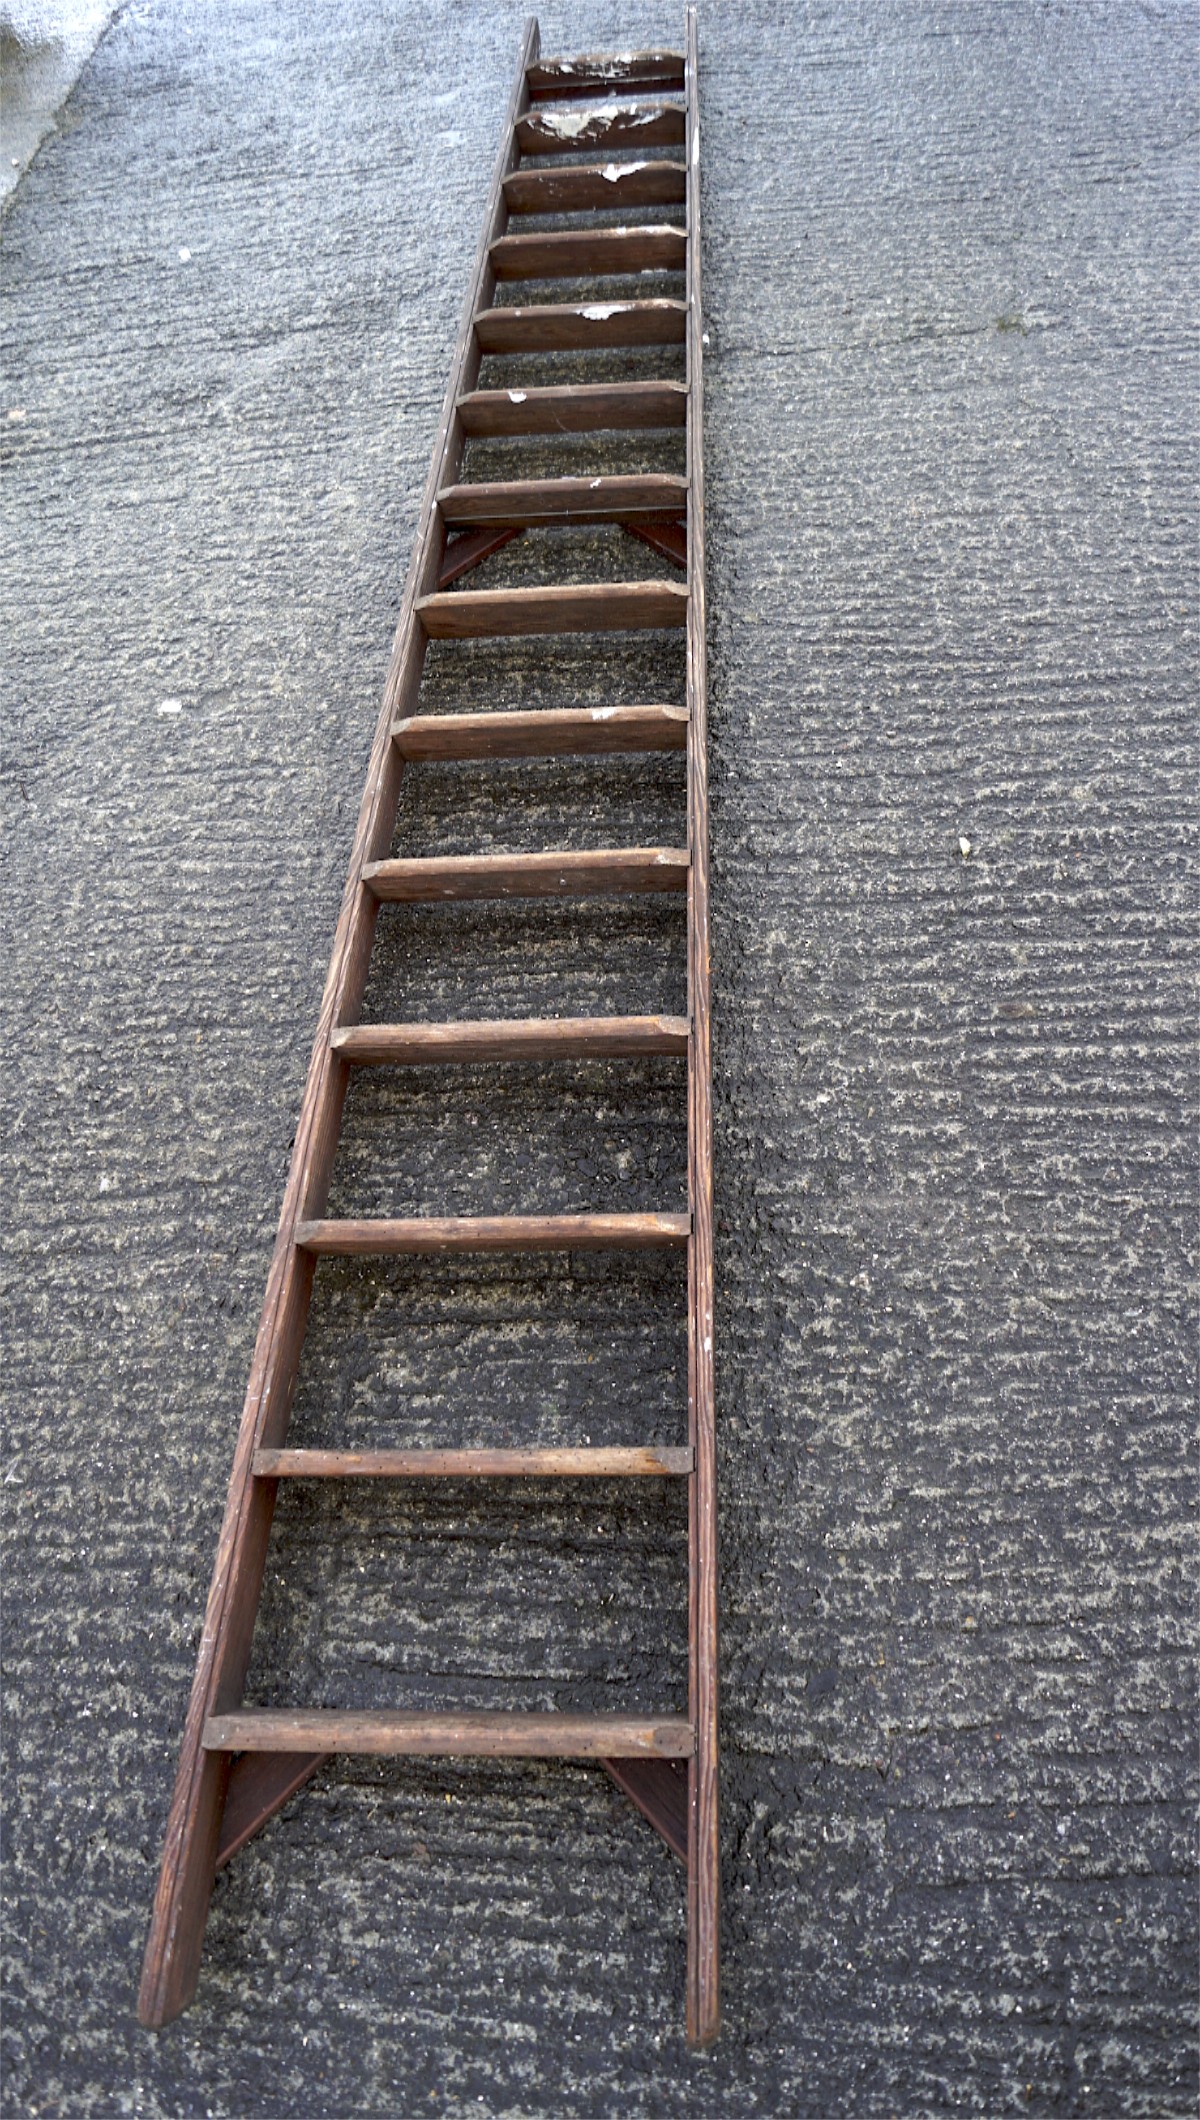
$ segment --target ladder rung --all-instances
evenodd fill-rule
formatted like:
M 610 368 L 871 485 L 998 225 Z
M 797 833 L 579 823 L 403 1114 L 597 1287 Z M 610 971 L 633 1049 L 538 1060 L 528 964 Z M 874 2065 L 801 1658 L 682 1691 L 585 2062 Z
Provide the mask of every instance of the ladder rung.
M 296 1247 L 318 1256 L 357 1256 L 458 1253 L 462 1252 L 672 1248 L 687 1244 L 692 1222 L 689 1214 L 631 1214 L 517 1216 L 311 1221 L 296 1225 Z
M 571 153 L 588 146 L 615 146 L 645 147 L 682 145 L 685 139 L 685 111 L 682 104 L 648 104 L 636 106 L 607 105 L 593 109 L 564 112 L 544 110 L 530 112 L 515 124 L 516 140 L 523 154 Z
M 366 865 L 363 880 L 376 899 L 388 902 L 425 903 L 464 899 L 557 896 L 578 896 L 686 890 L 689 856 L 686 848 L 647 848 L 464 857 L 431 857 L 423 859 L 392 859 Z
M 553 304 L 492 308 L 479 312 L 474 322 L 480 350 L 485 354 L 602 348 L 682 343 L 685 337 L 687 309 L 685 302 L 663 298 L 576 304 Z
M 553 1757 L 637 1757 L 688 1758 L 694 1749 L 691 1725 L 684 1717 L 639 1717 L 467 1712 L 458 1714 L 366 1712 L 329 1710 L 245 1709 L 208 1718 L 203 1729 L 203 1749 L 215 1752 L 309 1752 L 390 1755 Z
M 691 1448 L 650 1447 L 616 1447 L 489 1449 L 384 1449 L 359 1452 L 335 1450 L 292 1449 L 258 1450 L 254 1460 L 254 1473 L 259 1478 L 507 1478 L 561 1478 L 686 1477 L 692 1473 L 694 1454 Z
M 686 708 L 663 706 L 632 706 L 620 708 L 566 709 L 415 716 L 394 724 L 393 735 L 401 756 L 415 760 L 484 759 L 681 750 L 686 748 L 689 717 Z
M 504 194 L 510 214 L 543 213 L 680 204 L 686 197 L 686 165 L 669 159 L 619 163 L 555 166 L 516 170 L 504 180 Z
M 446 527 L 534 527 L 570 522 L 622 521 L 636 517 L 674 521 L 687 510 L 687 480 L 670 474 L 632 474 L 464 484 L 446 488 L 438 496 Z
M 688 1043 L 688 1023 L 685 1017 L 646 1016 L 630 1017 L 461 1021 L 431 1024 L 359 1024 L 334 1031 L 330 1043 L 345 1061 L 358 1065 L 420 1065 L 544 1059 L 686 1054 Z
M 651 87 L 659 92 L 682 91 L 684 84 L 684 58 L 682 53 L 656 50 L 615 54 L 588 54 L 573 58 L 557 57 L 536 62 L 525 71 L 531 99 L 537 101 L 612 92 L 616 86 L 627 92 Z
M 496 279 L 501 280 L 682 270 L 686 262 L 686 231 L 670 225 L 505 235 L 491 245 L 489 256 Z
M 646 581 L 435 593 L 419 600 L 415 608 L 428 637 L 451 639 L 589 632 L 685 626 L 689 591 L 681 583 Z
M 552 433 L 643 430 L 687 425 L 687 385 L 676 382 L 637 381 L 633 382 L 474 391 L 459 399 L 457 408 L 464 432 L 473 437 Z

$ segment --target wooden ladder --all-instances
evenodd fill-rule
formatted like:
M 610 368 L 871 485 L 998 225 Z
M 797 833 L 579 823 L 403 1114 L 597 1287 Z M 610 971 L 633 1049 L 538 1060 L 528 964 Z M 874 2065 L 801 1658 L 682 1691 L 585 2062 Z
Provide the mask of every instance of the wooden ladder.
M 594 1759 L 607 1770 L 687 1863 L 687 2038 L 707 2046 L 718 2031 L 717 1613 L 699 181 L 695 13 L 687 9 L 685 50 L 541 61 L 536 20 L 527 27 L 427 482 L 342 901 L 259 1327 L 182 1744 L 144 1967 L 138 2015 L 152 2028 L 174 2019 L 194 1995 L 214 1874 L 331 1753 Z M 400 1478 L 649 1476 L 687 1479 L 689 1498 L 689 1693 L 687 1715 L 446 1714 L 248 1709 L 242 1699 L 279 1480 L 368 1476 Z M 317 1261 L 324 1255 L 686 1246 L 688 1330 L 688 1445 L 683 1448 L 288 1450 L 287 1432 Z M 689 1213 L 526 1215 L 394 1220 L 329 1220 L 326 1211 L 348 1080 L 356 1067 L 655 1054 L 687 1055 Z M 688 1015 L 384 1024 L 359 1021 L 380 903 L 631 892 L 686 892 Z M 688 845 L 417 860 L 389 858 L 401 777 L 407 760 L 475 760 L 686 750 Z M 686 708 L 645 705 L 427 714 L 415 711 L 430 639 L 592 632 L 642 627 L 685 629 Z M 459 484 L 468 437 L 686 427 L 686 479 L 650 473 Z M 451 583 L 512 538 L 543 526 L 620 524 L 681 571 L 683 579 L 453 591 Z M 485 354 L 684 345 L 686 382 L 637 380 L 503 390 L 476 388 Z M 497 281 L 650 271 L 680 272 L 683 298 L 493 307 Z M 521 219 L 616 208 L 683 207 L 683 223 L 523 232 Z

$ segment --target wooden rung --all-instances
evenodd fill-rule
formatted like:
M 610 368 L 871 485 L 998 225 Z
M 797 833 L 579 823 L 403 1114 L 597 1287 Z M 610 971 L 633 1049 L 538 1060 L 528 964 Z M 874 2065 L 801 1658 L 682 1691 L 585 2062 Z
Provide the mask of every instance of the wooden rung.
M 402 757 L 415 760 L 489 759 L 685 750 L 687 740 L 688 710 L 669 706 L 632 706 L 619 708 L 592 708 L 415 716 L 394 724 L 393 736 Z
M 583 896 L 648 892 L 682 892 L 686 889 L 689 857 L 686 848 L 647 848 L 418 859 L 391 859 L 365 865 L 362 879 L 375 898 L 385 902 L 426 903 L 465 899 L 556 896 Z
M 444 489 L 438 497 L 446 527 L 538 527 L 574 522 L 621 522 L 635 518 L 674 521 L 687 511 L 687 480 L 668 474 L 631 474 L 463 484 Z
M 686 231 L 672 226 L 641 226 L 628 228 L 582 229 L 502 236 L 490 248 L 492 270 L 498 280 L 632 273 L 683 269 L 686 259 Z
M 686 195 L 686 169 L 684 163 L 671 160 L 630 161 L 623 163 L 550 166 L 515 171 L 504 180 L 505 201 L 511 214 L 531 214 L 682 204 Z
M 570 153 L 589 146 L 642 148 L 683 145 L 685 138 L 685 112 L 682 105 L 658 104 L 627 106 L 606 105 L 587 110 L 558 111 L 540 110 L 528 113 L 518 121 L 514 130 L 521 152 L 528 155 Z
M 438 593 L 418 600 L 416 613 L 430 638 L 452 639 L 572 633 L 686 626 L 688 591 L 682 583 L 647 581 Z
M 460 397 L 457 408 L 463 431 L 470 437 L 612 431 L 629 431 L 686 426 L 687 386 L 679 382 L 638 381 L 634 382 L 499 389 L 475 391 Z
M 429 1024 L 359 1024 L 334 1031 L 331 1044 L 344 1060 L 354 1065 L 421 1065 L 573 1058 L 687 1054 L 688 1025 L 685 1017 L 646 1016 L 630 1017 L 466 1021 Z
M 318 1256 L 440 1255 L 461 1252 L 672 1248 L 688 1244 L 691 1225 L 689 1214 L 632 1214 L 517 1216 L 312 1221 L 296 1224 L 296 1248 Z
M 201 1741 L 206 1752 L 313 1752 L 376 1755 L 555 1757 L 561 1758 L 690 1757 L 693 1747 L 692 1727 L 685 1718 L 492 1713 L 468 1711 L 459 1714 L 329 1710 L 244 1709 L 207 1718 Z
M 504 307 L 483 310 L 474 321 L 480 351 L 487 354 L 607 348 L 682 343 L 685 336 L 687 311 L 685 302 L 664 298 Z
M 285 1449 L 257 1451 L 253 1469 L 258 1478 L 508 1478 L 563 1478 L 686 1477 L 692 1472 L 694 1452 L 689 1448 L 641 1447 L 531 1449 L 385 1449 L 364 1451 Z
M 629 53 L 585 55 L 575 58 L 554 58 L 541 60 L 527 69 L 526 77 L 532 102 L 608 93 L 618 87 L 627 92 L 651 88 L 661 93 L 684 89 L 684 54 L 655 50 Z

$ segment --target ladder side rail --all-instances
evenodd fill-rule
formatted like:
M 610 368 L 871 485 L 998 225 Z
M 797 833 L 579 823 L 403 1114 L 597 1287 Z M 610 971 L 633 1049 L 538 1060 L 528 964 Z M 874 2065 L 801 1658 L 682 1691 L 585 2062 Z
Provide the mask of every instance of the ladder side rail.
M 363 883 L 363 867 L 388 851 L 404 762 L 391 739 L 392 722 L 413 710 L 427 642 L 416 616 L 417 599 L 432 587 L 445 541 L 436 494 L 457 476 L 465 438 L 456 403 L 477 377 L 480 356 L 472 323 L 476 310 L 491 300 L 494 284 L 488 251 L 508 223 L 502 182 L 518 162 L 515 127 L 529 103 L 526 68 L 538 56 L 538 27 L 530 16 L 488 196 L 484 226 L 463 310 L 378 719 L 270 1268 L 193 1682 L 143 1968 L 138 2017 L 150 2028 L 163 2025 L 187 2007 L 196 1985 L 229 1773 L 229 1756 L 205 1751 L 201 1736 L 208 1716 L 237 1706 L 249 1656 L 273 1513 L 275 1484 L 254 1477 L 254 1452 L 284 1440 L 307 1318 L 316 1259 L 295 1246 L 296 1224 L 319 1216 L 326 1201 L 349 1070 L 330 1045 L 333 1030 L 357 1017 L 367 974 L 379 902 Z
M 691 2046 L 710 2046 L 719 2031 L 718 1659 L 716 1478 L 713 1341 L 713 1194 L 705 623 L 701 272 L 697 37 L 695 8 L 686 8 L 687 328 L 688 615 L 687 645 L 689 881 L 688 904 L 688 985 L 690 1017 L 688 1159 L 692 1229 L 688 1257 L 688 1369 L 689 1437 L 695 1468 L 689 1487 L 689 1713 L 696 1743 L 689 1769 L 687 2035 Z

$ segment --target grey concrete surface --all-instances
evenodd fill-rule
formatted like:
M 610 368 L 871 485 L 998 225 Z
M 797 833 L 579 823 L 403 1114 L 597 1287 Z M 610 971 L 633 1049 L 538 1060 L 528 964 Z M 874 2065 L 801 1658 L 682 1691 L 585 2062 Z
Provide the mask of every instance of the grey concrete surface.
M 65 103 L 83 67 L 116 10 L 109 0 L 4 0 L 0 7 L 0 203 L 10 196 Z
M 19 189 L 5 225 L 6 965 L 6 2109 L 14 2114 L 317 2115 L 1185 2114 L 1194 2110 L 1194 1089 L 1188 860 L 1193 852 L 1195 20 L 1185 6 L 922 0 L 706 6 L 703 16 L 722 1507 L 725 2033 L 707 2059 L 682 2045 L 683 1906 L 678 1866 L 597 1775 L 585 1769 L 346 1763 L 311 1786 L 219 1882 L 196 2005 L 160 2036 L 133 2021 L 139 1957 L 264 1271 L 408 544 L 519 33 L 517 6 L 149 4 L 126 6 Z M 675 1496 L 296 1495 L 281 1512 L 252 1684 L 259 1698 L 674 1705 L 681 1687 L 683 1550 Z M 675 1269 L 590 1261 L 323 1272 L 296 1419 L 306 1437 L 677 1437 L 683 1401 Z M 681 1177 L 677 1078 L 665 1064 L 369 1083 L 350 1111 L 341 1198 L 406 1205 L 675 1201 Z M 635 909 L 386 918 L 372 1006 L 677 1004 L 678 916 Z M 411 775 L 399 823 L 406 848 L 590 839 L 679 816 L 670 764 Z M 637 641 L 536 669 L 527 653 L 447 650 L 429 674 L 440 698 L 632 697 L 680 682 L 668 648 Z M 577 49 L 678 34 L 673 9 L 567 0 L 542 17 L 546 47 Z

